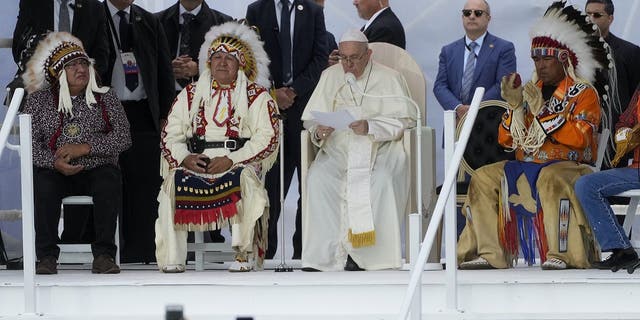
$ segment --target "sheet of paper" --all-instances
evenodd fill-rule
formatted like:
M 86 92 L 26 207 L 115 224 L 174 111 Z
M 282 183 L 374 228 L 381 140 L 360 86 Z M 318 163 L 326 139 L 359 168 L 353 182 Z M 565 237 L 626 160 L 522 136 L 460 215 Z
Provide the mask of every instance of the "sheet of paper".
M 349 110 L 344 109 L 334 112 L 323 112 L 311 111 L 312 116 L 314 121 L 318 124 L 331 127 L 337 130 L 344 130 L 348 129 L 349 124 L 357 120 L 358 120 Z

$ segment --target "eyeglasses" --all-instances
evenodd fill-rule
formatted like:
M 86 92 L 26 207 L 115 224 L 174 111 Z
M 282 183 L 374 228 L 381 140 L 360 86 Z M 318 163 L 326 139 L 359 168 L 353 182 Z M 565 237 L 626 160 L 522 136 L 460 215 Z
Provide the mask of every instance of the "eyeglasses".
M 463 9 L 462 12 L 463 16 L 467 17 L 471 16 L 472 13 L 475 14 L 476 17 L 480 17 L 486 12 L 483 10 L 479 10 Z
M 348 57 L 341 54 L 339 55 L 339 59 L 341 63 L 358 63 L 365 57 L 366 53 L 365 51 L 363 54 L 357 55 L 353 55 Z
M 76 59 L 64 65 L 65 70 L 66 69 L 70 69 L 74 70 L 77 69 L 81 69 L 89 67 L 90 64 L 89 61 L 88 61 L 84 59 Z
M 593 17 L 593 18 L 597 19 L 602 17 L 607 14 L 605 13 L 593 12 L 591 13 L 587 12 L 586 14 Z

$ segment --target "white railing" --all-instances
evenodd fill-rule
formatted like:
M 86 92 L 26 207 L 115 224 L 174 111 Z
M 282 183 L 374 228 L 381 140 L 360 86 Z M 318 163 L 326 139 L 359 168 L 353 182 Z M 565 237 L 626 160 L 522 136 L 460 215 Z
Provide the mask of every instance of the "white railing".
M 32 130 L 31 115 L 25 114 L 19 115 L 20 129 L 20 153 L 22 209 L 23 252 L 23 266 L 25 309 L 25 314 L 36 314 L 35 275 L 35 241 L 34 218 L 33 170 L 32 153 Z
M 406 320 L 411 306 L 411 319 L 421 319 L 421 300 L 416 301 L 415 296 L 420 296 L 423 269 L 432 247 L 438 227 L 445 211 L 445 204 L 447 208 L 447 218 L 445 222 L 445 239 L 447 266 L 446 270 L 447 304 L 447 311 L 457 312 L 457 280 L 456 245 L 456 226 L 455 209 L 456 179 L 459 166 L 478 112 L 480 103 L 484 94 L 484 88 L 480 87 L 476 89 L 460 135 L 453 151 L 453 156 L 448 163 L 445 173 L 445 179 L 430 222 L 422 244 L 420 252 L 411 271 L 411 276 L 398 319 Z M 445 117 L 449 120 L 445 124 L 445 132 L 455 127 L 455 112 L 445 112 Z M 449 142 L 453 142 L 453 136 L 450 134 L 445 137 Z
M 445 210 L 444 224 L 445 228 L 444 232 L 445 242 L 446 265 L 451 267 L 446 269 L 445 280 L 448 285 L 446 289 L 447 310 L 457 310 L 458 306 L 457 301 L 458 292 L 457 279 L 457 211 L 456 207 L 457 185 L 455 178 L 448 195 Z M 445 111 L 444 116 L 444 166 L 445 172 L 452 170 L 457 174 L 460 161 L 453 161 L 453 157 L 456 149 L 455 133 L 456 127 L 456 111 Z M 464 145 L 462 149 L 464 153 L 469 136 L 467 134 Z M 472 124 L 475 120 L 477 112 L 472 116 L 474 117 L 467 122 Z M 470 113 L 466 119 L 472 118 Z M 451 168 L 454 163 L 456 168 Z
M 23 247 L 24 307 L 24 315 L 36 315 L 35 274 L 35 245 L 33 187 L 32 141 L 32 131 L 31 116 L 26 114 L 19 115 L 20 137 L 19 145 L 13 145 L 7 142 L 9 135 L 15 121 L 18 110 L 24 95 L 24 90 L 21 88 L 17 88 L 14 93 L 7 113 L 0 130 L 0 157 L 5 147 L 8 149 L 18 151 L 20 156 L 21 176 L 22 214 Z
M 16 90 L 9 106 L 7 113 L 3 122 L 2 127 L 0 127 L 0 157 L 1 157 L 5 147 L 5 145 L 8 149 L 17 151 L 19 147 L 8 143 L 8 138 L 10 134 L 13 127 L 14 122 L 24 95 L 24 89 L 21 88 Z

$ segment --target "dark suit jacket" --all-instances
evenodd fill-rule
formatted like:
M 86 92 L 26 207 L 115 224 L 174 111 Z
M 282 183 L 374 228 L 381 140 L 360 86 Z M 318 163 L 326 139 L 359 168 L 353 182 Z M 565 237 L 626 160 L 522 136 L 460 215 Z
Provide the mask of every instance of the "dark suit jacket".
M 160 132 L 160 119 L 166 119 L 171 104 L 175 96 L 175 85 L 168 46 L 164 31 L 157 17 L 136 5 L 131 5 L 130 19 L 132 34 L 133 51 L 139 66 L 142 80 L 147 96 L 148 102 L 155 126 L 157 131 Z M 109 41 L 112 53 L 109 58 L 109 68 L 108 75 L 111 76 L 116 59 L 113 41 Z M 109 10 L 105 1 L 103 9 L 109 19 L 111 19 Z M 109 39 L 112 39 L 111 31 L 108 27 Z
M 327 41 L 327 51 L 329 55 L 333 50 L 338 49 L 338 47 L 334 36 L 331 32 L 327 31 L 326 33 Z
M 516 59 L 514 45 L 510 42 L 487 33 L 477 58 L 474 73 L 471 96 L 476 87 L 485 87 L 485 92 L 483 100 L 490 100 L 495 99 L 502 100 L 500 90 L 500 83 L 503 76 L 511 73 L 516 72 Z M 464 71 L 465 37 L 443 47 L 439 57 L 439 70 L 434 85 L 433 91 L 438 101 L 444 110 L 453 110 L 457 105 L 462 104 L 461 93 L 463 71 Z
M 380 14 L 369 26 L 363 33 L 367 36 L 369 42 L 383 42 L 395 45 L 405 49 L 406 45 L 404 28 L 398 18 L 389 7 L 380 13 Z
M 636 88 L 640 82 L 640 47 L 632 43 L 617 37 L 610 33 L 605 40 L 612 49 L 616 67 L 617 76 L 618 94 L 621 105 L 622 111 L 626 109 Z M 612 120 L 615 125 L 619 115 Z
M 297 95 L 295 103 L 287 112 L 290 117 L 294 116 L 299 119 L 305 106 L 319 79 L 322 72 L 326 66 L 328 61 L 327 40 L 323 11 L 322 7 L 309 0 L 294 0 L 293 8 L 295 15 L 294 33 L 292 38 L 293 80 L 292 88 L 296 91 Z M 281 53 L 278 38 L 278 24 L 275 12 L 276 8 L 273 0 L 257 0 L 248 6 L 246 17 L 250 24 L 259 27 L 261 39 L 265 42 L 264 47 L 271 61 L 269 69 L 276 88 L 282 87 L 283 83 Z
M 101 78 L 103 84 L 108 85 L 110 82 L 105 79 L 108 70 L 109 40 L 107 36 L 107 24 L 103 10 L 98 0 L 76 0 L 73 17 L 72 34 L 81 40 L 88 55 L 96 61 L 96 69 Z M 20 0 L 19 7 L 19 12 L 17 22 L 13 35 L 13 40 L 12 51 L 15 62 L 19 62 L 20 54 L 26 45 L 26 40 L 25 35 L 38 34 L 54 30 L 53 22 L 54 0 Z
M 201 9 L 192 22 L 191 36 L 189 45 L 190 49 L 189 55 L 194 61 L 198 62 L 199 51 L 204 39 L 205 34 L 209 31 L 212 26 L 221 24 L 232 20 L 232 17 L 211 8 L 203 0 Z M 155 13 L 164 29 L 167 40 L 171 59 L 176 58 L 178 47 L 178 41 L 180 33 L 179 14 L 179 1 L 176 4 L 162 11 Z

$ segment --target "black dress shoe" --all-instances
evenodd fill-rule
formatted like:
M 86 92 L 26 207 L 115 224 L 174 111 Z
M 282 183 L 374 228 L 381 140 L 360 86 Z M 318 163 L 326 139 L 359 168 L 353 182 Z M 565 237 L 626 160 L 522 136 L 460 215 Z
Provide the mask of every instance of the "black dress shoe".
M 350 254 L 347 259 L 347 261 L 344 268 L 345 271 L 364 271 L 364 269 L 360 268 L 351 257 Z
M 55 257 L 51 256 L 46 256 L 39 260 L 39 261 L 36 266 L 36 271 L 35 269 L 36 274 L 44 275 L 53 274 L 57 274 L 57 260 Z
M 21 257 L 17 258 L 11 259 L 6 262 L 6 266 L 7 270 L 23 270 L 24 268 L 23 263 L 23 259 L 24 258 Z
M 629 248 L 625 249 L 613 249 L 613 253 L 606 259 L 602 261 L 593 263 L 593 268 L 605 270 L 609 269 L 615 272 L 621 269 L 625 269 L 634 265 L 639 262 L 637 254 L 633 248 Z
M 311 267 L 302 267 L 301 270 L 305 272 L 320 272 L 322 271 Z
M 637 262 L 631 266 L 627 267 L 627 271 L 629 274 L 633 274 L 634 273 L 636 269 L 640 268 L 640 261 Z
M 120 268 L 115 262 L 114 258 L 106 254 L 102 254 L 94 259 L 92 266 L 92 273 L 97 274 L 116 274 L 120 273 Z

